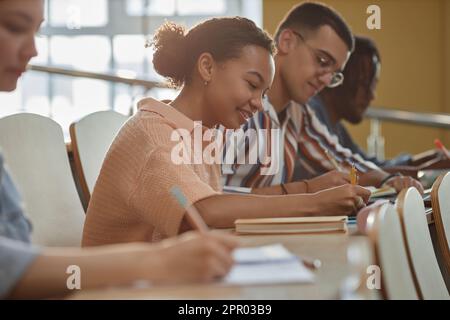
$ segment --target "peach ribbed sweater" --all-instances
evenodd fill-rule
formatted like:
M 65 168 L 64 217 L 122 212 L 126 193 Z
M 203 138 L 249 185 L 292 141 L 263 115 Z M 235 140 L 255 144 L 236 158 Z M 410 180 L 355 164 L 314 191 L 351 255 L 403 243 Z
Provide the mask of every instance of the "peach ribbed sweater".
M 195 123 L 172 107 L 149 97 L 139 102 L 139 109 L 136 115 L 129 119 L 121 129 L 112 144 L 106 156 L 89 204 L 84 228 L 82 246 L 90 246 L 137 241 L 155 241 L 177 234 L 185 212 L 170 194 L 170 190 L 175 184 L 182 189 L 189 202 L 193 203 L 221 192 L 219 165 L 193 164 L 174 164 L 171 159 L 171 150 L 178 143 L 170 140 L 173 129 L 184 128 L 192 132 Z

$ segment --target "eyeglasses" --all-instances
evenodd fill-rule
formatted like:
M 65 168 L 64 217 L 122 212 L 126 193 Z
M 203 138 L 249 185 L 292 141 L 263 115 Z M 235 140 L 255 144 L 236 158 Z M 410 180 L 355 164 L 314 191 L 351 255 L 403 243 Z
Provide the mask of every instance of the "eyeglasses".
M 327 73 L 331 73 L 331 78 L 330 83 L 326 86 L 329 88 L 334 88 L 342 84 L 344 80 L 344 76 L 342 72 L 332 72 L 332 68 L 335 63 L 331 58 L 324 53 L 315 48 L 311 47 L 306 41 L 304 37 L 298 32 L 294 30 L 291 30 L 294 34 L 300 38 L 308 48 L 315 57 L 317 62 L 321 69 Z

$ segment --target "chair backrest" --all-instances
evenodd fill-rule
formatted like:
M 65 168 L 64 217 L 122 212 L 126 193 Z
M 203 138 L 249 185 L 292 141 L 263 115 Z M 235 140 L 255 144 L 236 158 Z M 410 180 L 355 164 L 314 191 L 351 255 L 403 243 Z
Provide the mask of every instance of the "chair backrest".
M 382 295 L 385 299 L 402 299 L 413 300 L 418 299 L 418 297 L 409 265 L 402 233 L 400 220 L 393 205 L 388 202 L 376 208 L 368 215 L 367 232 L 375 250 L 375 260 L 381 271 L 382 285 L 381 289 Z
M 0 147 L 4 155 L 6 165 L 22 195 L 25 205 L 25 209 L 33 225 L 32 241 L 37 244 L 48 246 L 80 246 L 85 215 L 76 189 L 71 170 L 61 127 L 54 121 L 49 118 L 30 113 L 22 113 L 0 119 Z
M 100 111 L 87 115 L 78 121 L 71 124 L 70 129 L 70 134 L 76 174 L 79 180 L 80 186 L 86 205 L 89 201 L 101 168 L 103 161 L 108 150 L 117 133 L 121 127 L 129 117 L 114 111 Z
M 416 288 L 420 298 L 425 299 L 450 299 L 436 258 L 428 226 L 424 204 L 422 197 L 416 188 L 412 187 L 402 190 L 397 199 L 396 207 L 401 223 L 409 262 Z
M 443 174 L 437 178 L 433 185 L 431 193 L 432 213 L 435 224 L 435 230 L 437 241 L 436 249 L 438 250 L 438 260 L 440 263 L 441 269 L 447 284 L 447 288 L 450 289 L 450 172 Z
M 339 295 L 339 299 L 346 300 L 379 300 L 381 297 L 381 292 L 378 290 L 374 290 L 378 284 L 379 279 L 374 279 L 372 278 L 375 268 L 372 267 L 375 265 L 374 253 L 374 249 L 367 237 L 361 237 L 352 241 L 347 248 L 347 262 L 349 271 L 347 276 L 343 281 L 340 287 Z

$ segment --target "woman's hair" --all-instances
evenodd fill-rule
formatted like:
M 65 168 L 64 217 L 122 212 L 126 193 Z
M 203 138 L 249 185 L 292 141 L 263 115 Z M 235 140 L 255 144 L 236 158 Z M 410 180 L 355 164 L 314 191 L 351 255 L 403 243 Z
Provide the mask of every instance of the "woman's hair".
M 203 53 L 207 52 L 211 54 L 215 61 L 220 62 L 239 57 L 243 48 L 248 45 L 254 45 L 262 47 L 273 54 L 274 50 L 273 42 L 271 38 L 267 33 L 256 26 L 254 22 L 248 19 L 240 17 L 227 17 L 223 18 L 214 18 L 203 22 L 195 26 L 186 33 L 184 27 L 171 22 L 166 22 L 157 30 L 152 41 L 155 51 L 153 58 L 154 69 L 161 75 L 167 78 L 173 86 L 179 87 L 190 82 L 192 73 L 199 57 Z

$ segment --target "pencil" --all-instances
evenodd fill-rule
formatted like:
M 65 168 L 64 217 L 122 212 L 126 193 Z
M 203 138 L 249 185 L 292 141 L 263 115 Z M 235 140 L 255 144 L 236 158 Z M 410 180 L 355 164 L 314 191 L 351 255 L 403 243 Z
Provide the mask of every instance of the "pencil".
M 325 153 L 327 157 L 337 171 L 342 172 L 343 172 L 343 169 L 342 168 L 337 162 L 330 154 L 328 150 L 325 150 Z
M 358 178 L 357 171 L 357 170 L 354 164 L 353 163 L 350 171 L 350 181 L 352 185 L 356 185 L 357 183 Z
M 178 186 L 173 186 L 171 190 L 172 195 L 177 201 L 186 211 L 187 215 L 186 216 L 191 226 L 198 231 L 202 233 L 208 232 L 210 230 L 206 224 L 198 211 L 194 205 L 189 205 L 188 201 L 182 191 Z

